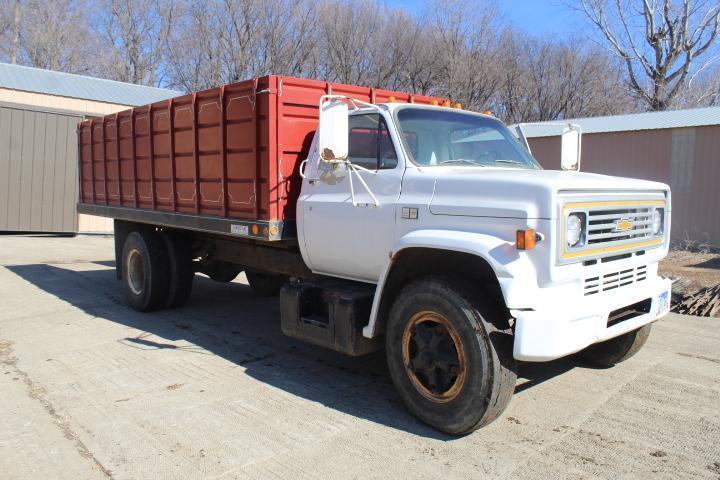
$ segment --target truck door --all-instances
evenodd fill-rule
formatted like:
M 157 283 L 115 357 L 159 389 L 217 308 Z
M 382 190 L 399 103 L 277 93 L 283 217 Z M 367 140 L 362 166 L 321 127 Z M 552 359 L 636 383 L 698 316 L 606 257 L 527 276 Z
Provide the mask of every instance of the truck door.
M 349 119 L 349 160 L 354 164 L 372 171 L 357 170 L 352 174 L 344 164 L 336 165 L 336 174 L 329 177 L 320 175 L 321 180 L 305 180 L 301 197 L 305 251 L 314 272 L 372 282 L 377 281 L 388 259 L 394 238 L 396 203 L 399 197 L 404 166 L 399 162 L 394 143 L 383 114 L 369 113 L 352 114 Z M 378 206 L 356 176 L 362 177 L 377 201 Z M 354 196 L 357 205 L 353 205 L 349 175 L 353 175 Z M 334 167 L 320 164 L 320 169 Z

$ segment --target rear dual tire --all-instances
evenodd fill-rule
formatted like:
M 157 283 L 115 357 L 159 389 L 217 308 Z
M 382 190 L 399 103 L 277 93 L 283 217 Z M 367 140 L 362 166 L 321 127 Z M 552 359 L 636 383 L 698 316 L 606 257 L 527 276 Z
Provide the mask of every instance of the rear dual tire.
M 149 230 L 138 230 L 130 233 L 125 242 L 122 255 L 122 276 L 125 286 L 127 300 L 131 307 L 142 312 L 147 312 L 165 308 L 179 307 L 186 302 L 191 292 L 194 275 L 189 246 L 183 240 L 170 235 Z
M 192 291 L 195 274 L 194 266 L 192 260 L 192 254 L 190 242 L 183 237 L 171 235 L 167 233 L 163 233 L 163 237 L 168 254 L 169 264 L 169 285 L 168 292 L 165 304 L 166 308 L 178 308 L 186 303 Z
M 246 277 L 250 286 L 255 293 L 261 296 L 275 296 L 279 295 L 281 288 L 287 281 L 287 277 L 280 275 L 245 271 Z

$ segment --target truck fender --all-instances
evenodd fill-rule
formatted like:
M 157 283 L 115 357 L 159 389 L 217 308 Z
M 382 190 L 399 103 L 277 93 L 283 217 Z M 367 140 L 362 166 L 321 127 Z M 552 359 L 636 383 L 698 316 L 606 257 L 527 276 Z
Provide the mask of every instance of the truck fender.
M 528 266 L 532 269 L 524 272 L 535 272 L 529 260 L 520 253 L 515 247 L 514 240 L 510 241 L 491 235 L 479 233 L 429 229 L 413 231 L 403 236 L 397 241 L 390 258 L 383 270 L 378 280 L 368 323 L 363 329 L 363 335 L 368 338 L 372 338 L 376 335 L 377 319 L 385 284 L 391 272 L 399 253 L 408 248 L 425 248 L 471 254 L 480 257 L 490 265 L 496 276 L 507 305 L 512 305 L 512 291 L 519 292 L 517 274 Z M 527 295 L 522 300 L 527 303 Z

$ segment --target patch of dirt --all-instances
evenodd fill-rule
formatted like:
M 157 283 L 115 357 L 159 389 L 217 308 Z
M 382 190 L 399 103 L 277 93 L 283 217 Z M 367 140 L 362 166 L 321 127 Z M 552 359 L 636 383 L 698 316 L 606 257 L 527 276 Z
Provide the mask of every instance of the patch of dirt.
M 660 275 L 677 279 L 673 286 L 673 312 L 695 315 L 720 317 L 720 253 L 702 253 L 683 250 L 674 250 L 660 263 L 659 270 Z
M 679 250 L 669 251 L 668 256 L 660 262 L 659 273 L 664 276 L 682 279 L 674 285 L 674 289 L 685 294 L 697 291 L 703 288 L 712 287 L 720 283 L 720 254 L 714 253 L 702 253 Z

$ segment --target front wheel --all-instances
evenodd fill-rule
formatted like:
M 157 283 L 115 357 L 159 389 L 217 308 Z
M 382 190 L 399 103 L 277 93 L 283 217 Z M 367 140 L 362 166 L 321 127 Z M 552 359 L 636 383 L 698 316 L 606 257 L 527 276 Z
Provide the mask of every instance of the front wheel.
M 492 422 L 502 413 L 512 397 L 516 379 L 516 365 L 512 356 L 512 335 L 498 305 L 480 292 L 472 292 L 456 278 L 429 278 L 416 281 L 402 290 L 391 310 L 386 331 L 386 356 L 391 377 L 407 408 L 422 421 L 443 432 L 456 435 L 468 433 Z
M 602 367 L 611 367 L 628 359 L 636 354 L 645 344 L 649 336 L 652 325 L 648 324 L 638 329 L 603 342 L 592 345 L 584 350 L 580 352 L 579 356 L 585 361 L 595 366 Z

